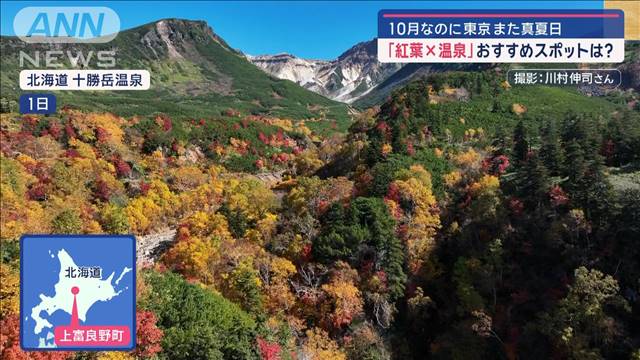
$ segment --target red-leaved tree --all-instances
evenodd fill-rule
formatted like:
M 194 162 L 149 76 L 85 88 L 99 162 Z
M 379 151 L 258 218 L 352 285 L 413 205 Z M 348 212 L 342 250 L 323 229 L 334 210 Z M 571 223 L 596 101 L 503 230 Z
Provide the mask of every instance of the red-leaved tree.
M 134 353 L 136 357 L 145 358 L 150 358 L 162 350 L 161 343 L 163 335 L 163 331 L 157 327 L 157 317 L 152 311 L 137 311 L 136 316 L 137 320 L 136 339 L 137 345 Z
M 69 352 L 25 352 L 20 347 L 20 337 L 19 328 L 20 330 L 19 318 L 17 314 L 10 314 L 0 321 L 0 358 L 4 360 L 27 360 L 31 359 L 36 360 L 65 360 L 73 357 L 73 353 Z
M 257 340 L 258 347 L 261 355 L 261 360 L 281 360 L 280 354 L 281 352 L 281 348 L 279 344 L 275 342 L 270 342 L 258 337 Z

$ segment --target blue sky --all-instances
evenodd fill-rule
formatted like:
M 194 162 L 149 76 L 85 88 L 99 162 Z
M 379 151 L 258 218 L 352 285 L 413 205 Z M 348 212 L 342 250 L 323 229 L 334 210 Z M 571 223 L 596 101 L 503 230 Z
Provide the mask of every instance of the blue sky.
M 381 9 L 480 9 L 484 8 L 501 9 L 577 9 L 602 8 L 602 0 L 549 1 L 545 0 L 523 1 L 499 0 L 473 0 L 375 1 L 241 1 L 235 2 L 213 1 L 84 1 L 1 1 L 0 31 L 2 35 L 13 35 L 13 22 L 15 14 L 22 8 L 30 6 L 107 6 L 118 13 L 123 30 L 164 18 L 180 18 L 205 21 L 233 47 L 252 55 L 281 53 L 286 52 L 305 58 L 322 59 L 333 59 L 355 44 L 375 37 L 377 30 L 377 12 Z

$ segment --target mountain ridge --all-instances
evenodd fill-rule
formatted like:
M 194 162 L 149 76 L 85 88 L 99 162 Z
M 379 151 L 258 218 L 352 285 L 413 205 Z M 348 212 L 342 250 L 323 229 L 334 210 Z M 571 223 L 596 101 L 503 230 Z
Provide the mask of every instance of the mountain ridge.
M 365 95 L 379 83 L 401 68 L 401 64 L 380 63 L 377 59 L 377 46 L 376 39 L 358 43 L 344 52 L 333 60 L 316 60 L 300 58 L 294 55 L 283 53 L 272 55 L 246 56 L 251 62 L 271 75 L 292 81 L 310 90 L 340 102 L 352 103 Z
M 406 84 L 415 79 L 434 73 L 449 71 L 475 71 L 489 68 L 497 64 L 478 64 L 470 63 L 450 64 L 428 63 L 391 64 L 377 62 L 377 43 L 375 39 L 358 43 L 344 52 L 333 60 L 310 60 L 284 53 L 272 55 L 248 56 L 249 60 L 271 75 L 293 81 L 308 89 L 338 101 L 342 101 L 359 108 L 364 108 L 381 103 L 393 90 Z M 615 65 L 624 75 L 624 85 L 636 89 L 640 89 L 640 77 L 637 71 L 639 67 L 638 63 L 639 41 L 627 41 L 626 46 L 628 55 L 624 63 Z M 327 81 L 326 74 L 339 76 L 342 70 L 351 68 L 355 65 L 359 70 L 357 78 L 349 82 L 343 83 Z M 297 70 L 301 66 L 306 66 L 304 74 Z M 366 73 L 373 70 L 373 74 Z
M 229 109 L 237 110 L 247 114 L 275 116 L 296 119 L 332 120 L 345 124 L 349 118 L 347 106 L 305 89 L 291 82 L 268 75 L 248 61 L 243 53 L 233 48 L 204 21 L 197 21 L 171 18 L 160 20 L 122 31 L 111 42 L 99 44 L 27 44 L 15 37 L 1 36 L 0 41 L 2 73 L 2 97 L 16 100 L 21 92 L 18 88 L 18 73 L 24 68 L 36 68 L 27 62 L 22 68 L 19 62 L 20 50 L 34 57 L 36 51 L 56 50 L 64 52 L 58 56 L 65 69 L 75 67 L 65 55 L 66 51 L 82 53 L 85 57 L 92 50 L 93 55 L 86 68 L 97 68 L 96 55 L 97 51 L 115 51 L 116 68 L 145 69 L 150 71 L 152 79 L 151 91 L 140 92 L 56 92 L 60 105 L 69 104 L 92 110 L 113 110 L 122 116 L 149 115 L 159 112 L 191 118 L 206 116 L 217 116 Z M 316 126 L 326 126 L 317 122 Z

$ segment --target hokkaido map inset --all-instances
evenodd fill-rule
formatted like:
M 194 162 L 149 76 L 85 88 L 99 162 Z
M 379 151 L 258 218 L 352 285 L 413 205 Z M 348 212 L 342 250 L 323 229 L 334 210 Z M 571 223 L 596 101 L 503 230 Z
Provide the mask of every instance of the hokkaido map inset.
M 65 349 L 132 349 L 135 345 L 135 239 L 131 236 L 107 235 L 24 235 L 21 244 L 21 344 L 23 348 L 31 350 L 56 348 Z

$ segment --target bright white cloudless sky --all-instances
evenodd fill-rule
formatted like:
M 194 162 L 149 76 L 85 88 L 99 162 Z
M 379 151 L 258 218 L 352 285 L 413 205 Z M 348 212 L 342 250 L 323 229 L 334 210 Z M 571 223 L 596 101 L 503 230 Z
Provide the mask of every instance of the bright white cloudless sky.
M 0 31 L 2 35 L 13 35 L 13 23 L 15 15 L 20 9 L 30 6 L 107 6 L 118 13 L 123 30 L 165 18 L 179 18 L 195 20 L 204 20 L 233 47 L 251 55 L 289 53 L 305 58 L 316 59 L 333 59 L 357 43 L 375 38 L 377 31 L 377 14 L 380 9 L 509 9 L 602 9 L 602 0 L 570 0 L 558 1 L 536 0 L 532 1 L 488 0 L 362 1 L 240 1 L 234 2 L 216 1 L 8 1 L 1 1 Z

